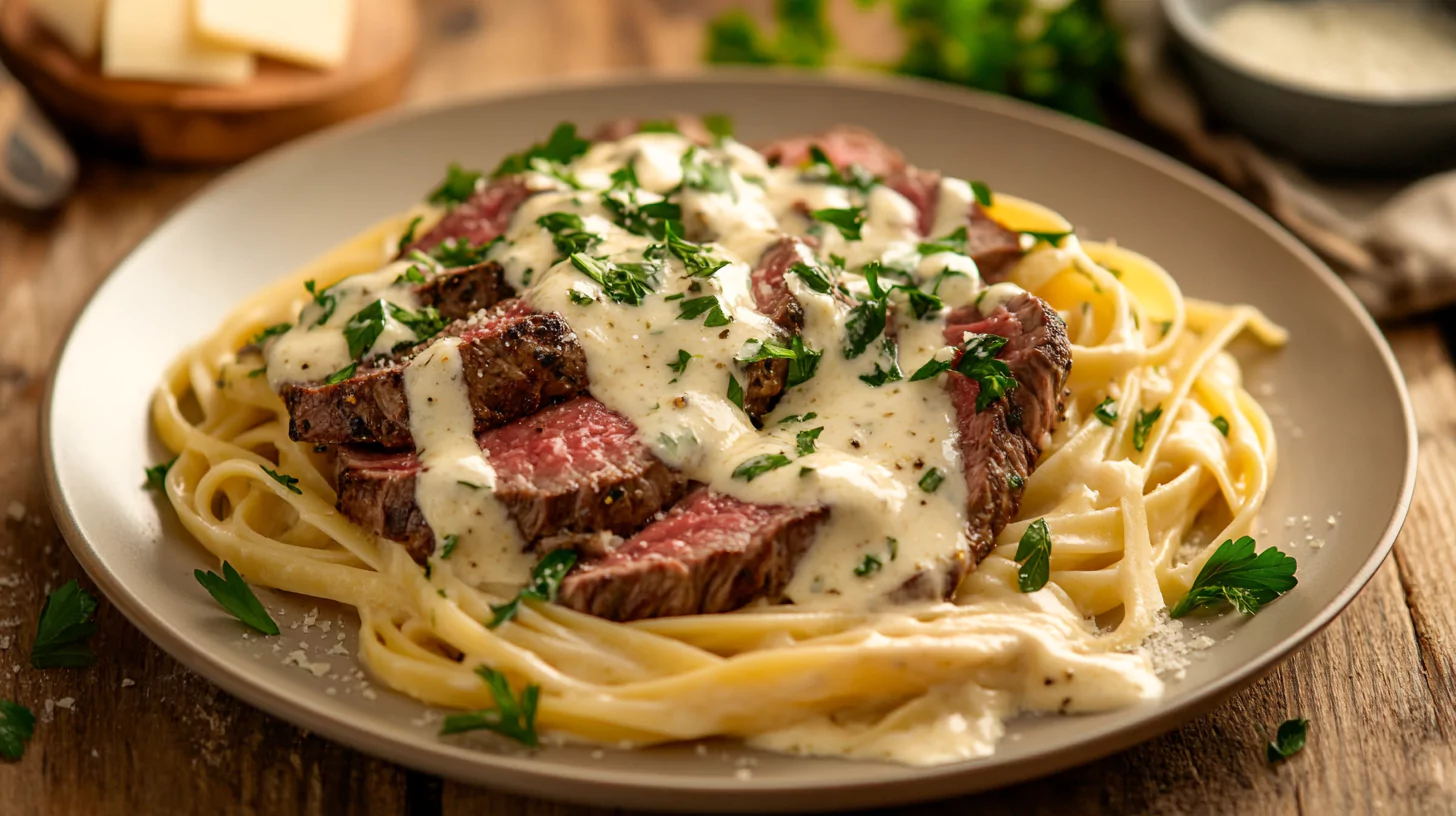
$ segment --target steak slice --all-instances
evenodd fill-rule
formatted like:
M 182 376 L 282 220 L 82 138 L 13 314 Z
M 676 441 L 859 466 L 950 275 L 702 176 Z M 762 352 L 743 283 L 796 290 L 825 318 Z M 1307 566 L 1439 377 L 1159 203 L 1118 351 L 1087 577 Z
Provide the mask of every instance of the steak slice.
M 443 318 L 452 321 L 464 319 L 483 309 L 494 306 L 501 301 L 515 296 L 514 290 L 506 280 L 502 266 L 492 260 L 483 263 L 445 271 L 416 286 L 415 291 L 423 306 L 434 306 Z
M 431 229 L 401 251 L 401 258 L 416 250 L 427 253 L 447 240 L 467 241 L 475 245 L 484 245 L 504 234 L 520 204 L 533 194 L 520 177 L 506 177 L 493 181 L 453 208 Z
M 903 171 L 906 165 L 902 154 L 868 130 L 848 125 L 840 125 L 818 134 L 780 139 L 763 146 L 760 151 L 771 165 L 798 166 L 810 161 L 810 148 L 817 145 L 840 170 L 846 170 L 850 165 L 857 164 L 876 176 L 887 177 Z
M 502 427 L 479 434 L 478 443 L 497 475 L 495 495 L 506 507 L 528 543 L 550 536 L 606 532 L 628 536 L 683 495 L 687 479 L 669 468 L 637 439 L 637 429 L 629 420 L 591 397 L 580 397 Z M 344 446 L 337 459 L 338 509 L 348 518 L 374 534 L 405 543 L 414 559 L 421 562 L 434 550 L 435 538 L 415 500 L 415 481 L 421 464 L 415 452 L 381 452 Z
M 750 504 L 700 487 L 683 499 L 665 515 L 603 557 L 584 559 L 562 582 L 557 602 L 573 609 L 615 621 L 732 611 L 760 597 L 771 601 L 780 598 L 801 556 L 807 551 L 817 527 L 827 517 L 829 508 Z
M 977 202 L 972 202 L 967 217 L 967 253 L 976 263 L 982 279 L 991 284 L 1007 279 L 1011 266 L 1023 256 L 1020 234 L 1001 225 Z M 942 236 L 930 236 L 938 212 L 941 174 L 908 166 L 904 171 L 886 179 L 886 183 L 910 201 L 917 209 L 919 215 L 917 227 L 922 235 L 937 238 Z
M 447 331 L 461 338 L 461 359 L 477 432 L 500 426 L 582 393 L 587 387 L 586 357 L 569 325 L 557 314 L 533 314 L 521 300 L 509 300 L 488 311 L 452 325 Z M 293 440 L 321 443 L 368 443 L 395 448 L 412 446 L 403 374 L 413 357 L 361 372 L 338 383 L 288 383 L 279 391 L 290 414 L 290 435 Z
M 767 249 L 751 272 L 750 283 L 757 310 L 768 317 L 788 335 L 797 335 L 802 330 L 804 318 L 803 308 L 788 288 L 787 276 L 789 268 L 803 259 L 799 251 L 806 246 L 799 238 L 784 237 Z M 774 407 L 786 389 L 790 361 L 783 358 L 770 358 L 742 366 L 746 377 L 744 393 L 744 409 L 756 422 Z
M 983 318 L 974 306 L 963 307 L 947 316 L 946 341 L 959 346 L 965 333 L 996 334 L 1009 340 L 998 355 L 1020 385 L 979 413 L 974 408 L 980 385 L 953 370 L 946 383 L 957 412 L 958 440 L 968 492 L 971 549 L 976 564 L 988 554 L 1001 531 L 1016 516 L 1025 481 L 1034 470 L 1044 442 L 1063 415 L 1064 387 L 1073 362 L 1064 323 L 1048 304 L 1033 295 L 1021 293 Z M 953 577 L 952 590 L 963 574 Z

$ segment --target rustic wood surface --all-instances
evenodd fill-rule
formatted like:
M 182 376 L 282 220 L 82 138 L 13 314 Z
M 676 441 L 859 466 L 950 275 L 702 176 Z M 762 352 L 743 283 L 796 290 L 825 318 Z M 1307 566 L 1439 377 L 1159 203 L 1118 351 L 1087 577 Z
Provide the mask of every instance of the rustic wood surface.
M 353 752 L 243 705 L 163 654 L 103 600 L 93 645 L 102 657 L 90 670 L 31 671 L 24 659 L 46 591 L 82 574 L 45 509 L 36 423 L 46 374 L 66 328 L 108 269 L 212 175 L 163 171 L 85 156 L 80 188 L 62 211 L 45 218 L 0 209 L 0 430 L 6 453 L 0 470 L 0 511 L 17 502 L 26 509 L 23 521 L 6 518 L 0 532 L 0 697 L 27 703 L 41 719 L 24 761 L 0 764 L 0 813 L 131 814 L 174 813 L 587 814 L 603 812 L 501 794 L 443 781 Z M 1456 375 L 1440 321 L 1390 328 L 1389 336 L 1412 388 L 1420 433 L 1420 479 L 1410 517 L 1390 559 L 1345 613 L 1277 670 L 1215 711 L 1160 739 L 1049 779 L 903 812 L 1002 813 L 1444 813 L 1456 810 L 1456 564 L 1456 511 Z M 423 55 L 408 96 L 423 102 L 543 78 L 634 68 L 691 66 L 697 62 L 703 21 L 728 3 L 685 0 L 437 0 L 423 4 Z M 1273 768 L 1265 763 L 1263 745 L 1272 724 L 1298 714 L 1312 719 L 1310 746 L 1295 760 Z M 844 13 L 857 27 L 846 35 L 873 44 L 878 23 Z

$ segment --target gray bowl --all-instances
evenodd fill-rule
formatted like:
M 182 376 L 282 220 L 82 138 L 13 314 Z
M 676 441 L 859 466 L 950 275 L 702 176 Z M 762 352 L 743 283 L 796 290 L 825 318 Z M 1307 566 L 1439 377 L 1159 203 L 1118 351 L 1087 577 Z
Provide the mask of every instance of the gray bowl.
M 1246 0 L 1162 0 L 1162 6 L 1192 75 L 1207 105 L 1234 127 L 1304 165 L 1317 169 L 1371 173 L 1409 173 L 1456 165 L 1456 94 L 1405 99 L 1379 99 L 1307 89 L 1259 74 L 1229 59 L 1208 28 L 1210 23 L 1221 11 Z M 1451 7 L 1430 3 L 1441 14 Z

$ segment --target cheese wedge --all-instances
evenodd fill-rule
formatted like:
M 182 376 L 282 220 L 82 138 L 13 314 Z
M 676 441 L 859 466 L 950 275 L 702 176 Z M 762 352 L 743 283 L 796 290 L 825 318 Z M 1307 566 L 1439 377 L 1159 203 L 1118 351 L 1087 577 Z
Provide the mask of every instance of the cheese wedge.
M 250 50 L 278 59 L 319 68 L 333 68 L 343 63 L 347 55 L 353 19 L 353 0 L 194 0 L 194 24 L 199 34 L 219 44 Z
M 103 74 L 110 77 L 205 84 L 239 84 L 252 78 L 255 68 L 254 56 L 246 51 L 218 46 L 195 35 L 190 24 L 190 0 L 109 0 L 103 25 L 102 64 Z
M 29 8 L 34 17 L 77 55 L 82 58 L 90 58 L 96 54 L 100 40 L 102 15 L 106 0 L 30 0 Z

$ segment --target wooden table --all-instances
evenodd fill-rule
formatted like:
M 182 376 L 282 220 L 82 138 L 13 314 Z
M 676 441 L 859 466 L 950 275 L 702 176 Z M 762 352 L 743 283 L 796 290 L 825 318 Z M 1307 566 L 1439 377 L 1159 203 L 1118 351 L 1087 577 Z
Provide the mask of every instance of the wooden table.
M 0 472 L 0 512 L 19 502 L 24 519 L 5 518 L 0 534 L 0 697 L 28 703 L 41 720 L 24 761 L 0 764 L 0 813 L 146 814 L 169 813 L 589 814 L 602 811 L 536 801 L 447 782 L 353 752 L 243 705 L 163 654 L 103 600 L 92 644 L 102 658 L 89 670 L 32 671 L 24 660 L 46 592 L 73 577 L 85 580 L 45 508 L 36 422 L 47 372 L 68 324 L 109 269 L 172 210 L 214 175 L 135 167 L 87 156 L 78 192 L 62 211 L 45 219 L 0 209 L 0 434 L 6 454 Z M 933 806 L 937 812 L 986 814 L 1083 813 L 1450 812 L 1456 809 L 1456 533 L 1456 377 L 1447 343 L 1437 325 L 1418 322 L 1388 332 L 1412 390 L 1420 432 L 1420 477 L 1409 519 L 1391 557 L 1346 612 L 1277 670 L 1214 712 L 1158 740 L 1052 778 Z M 684 0 L 437 0 L 424 7 L 425 46 L 409 97 L 424 102 L 538 78 L 653 67 L 684 68 L 697 64 L 703 22 L 727 3 Z M 1299 714 L 1312 720 L 1310 746 L 1292 762 L 1270 768 L 1262 747 L 1274 723 Z

